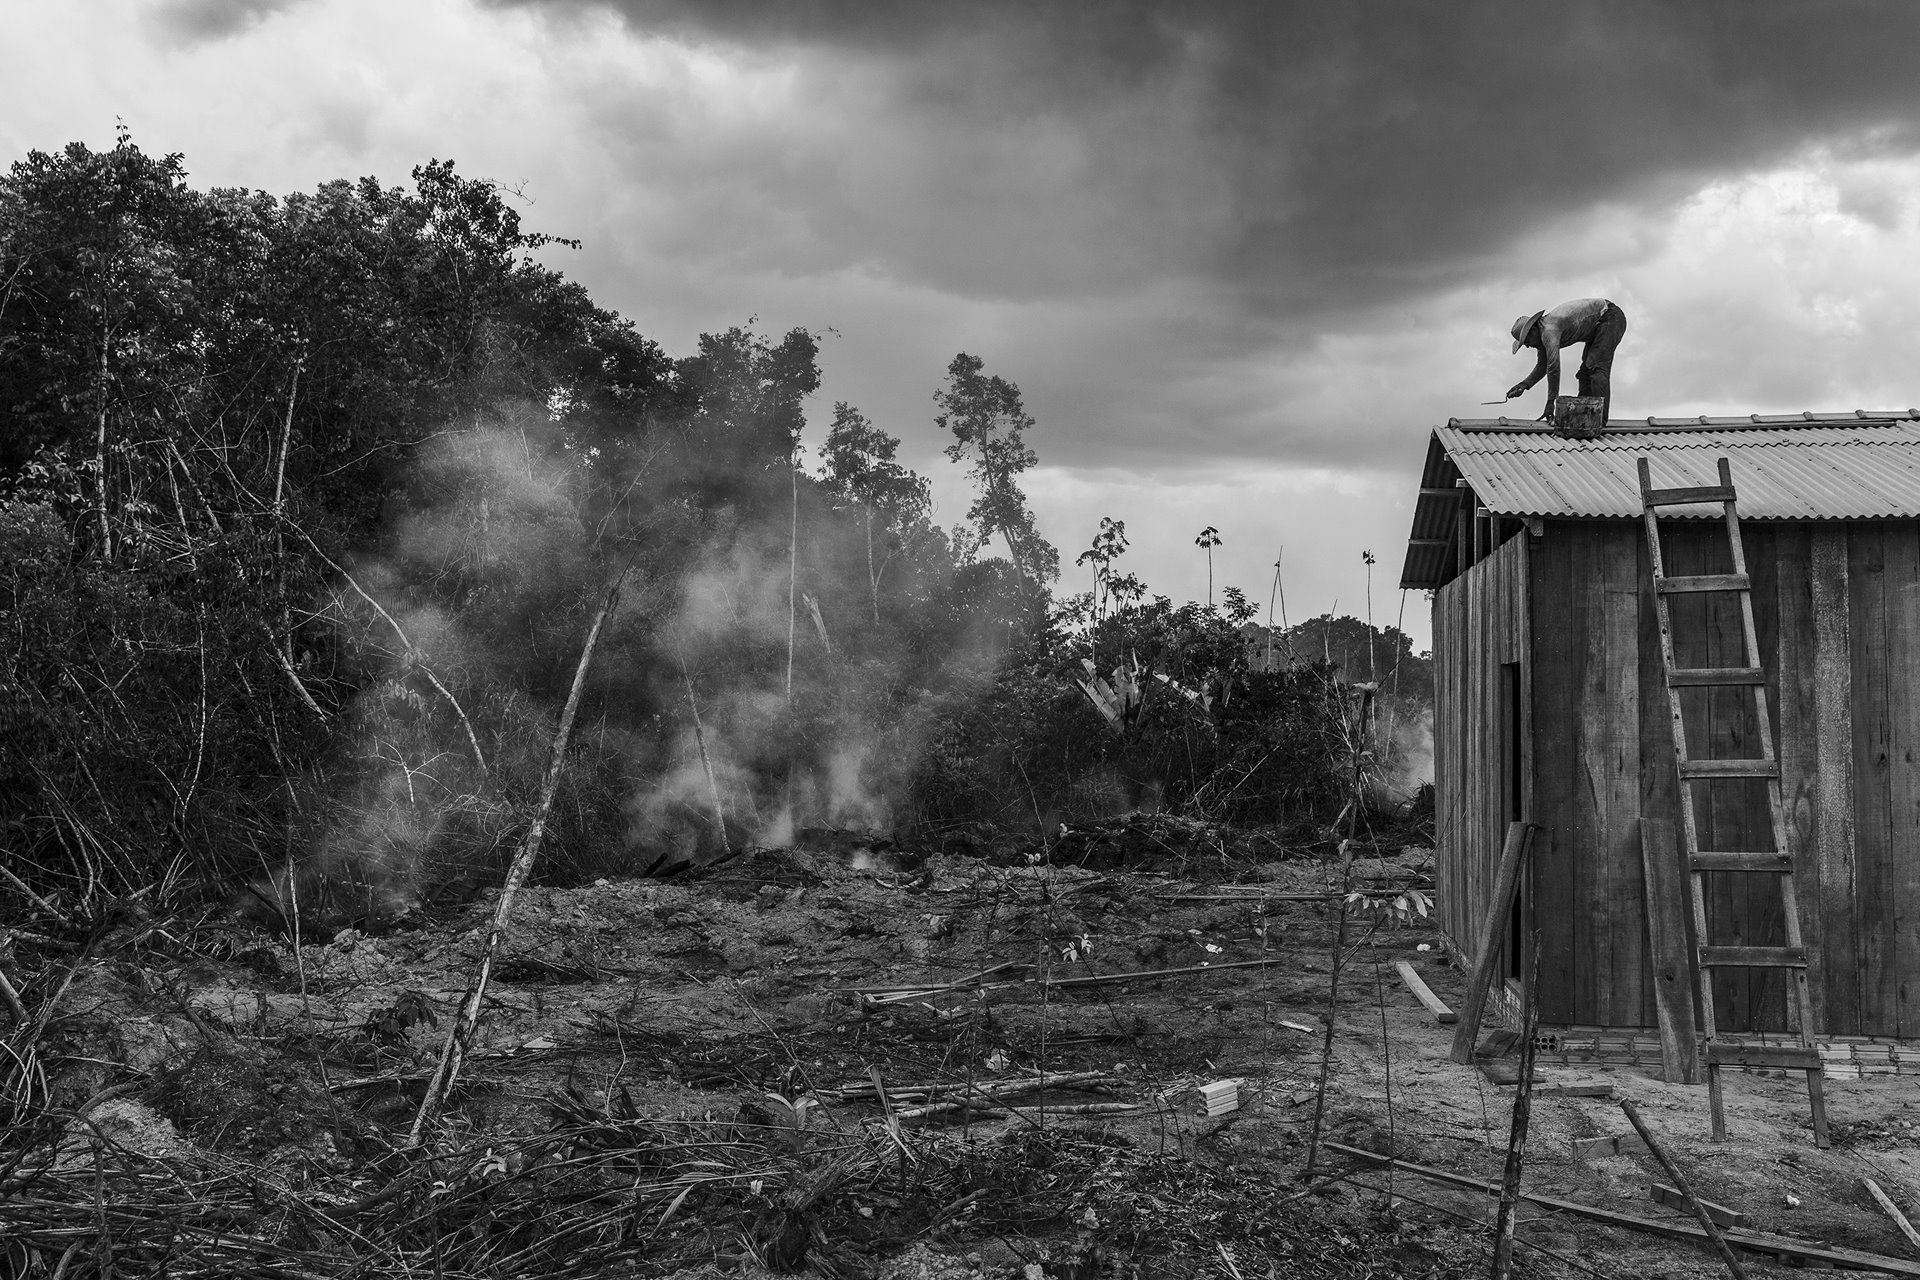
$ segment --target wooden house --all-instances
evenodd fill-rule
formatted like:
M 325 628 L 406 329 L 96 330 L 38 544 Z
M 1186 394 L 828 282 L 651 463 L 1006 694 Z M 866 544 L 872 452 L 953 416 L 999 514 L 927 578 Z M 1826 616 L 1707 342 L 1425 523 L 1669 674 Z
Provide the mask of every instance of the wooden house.
M 1718 458 L 1728 458 L 1738 500 L 1819 1032 L 1920 1038 L 1920 411 L 1614 422 L 1596 438 L 1576 440 L 1518 420 L 1453 420 L 1431 434 L 1401 585 L 1433 591 L 1437 914 L 1456 951 L 1479 936 L 1508 822 L 1525 819 L 1540 826 L 1512 915 L 1504 924 L 1502 969 L 1512 991 L 1538 940 L 1542 1021 L 1562 1025 L 1651 1028 L 1656 1022 L 1639 819 L 1679 820 L 1679 789 L 1635 464 L 1647 457 L 1656 487 L 1713 484 Z M 1712 941 L 1779 946 L 1783 928 L 1777 886 L 1767 878 L 1709 872 L 1704 893 Z M 1769 850 L 1773 838 L 1764 781 L 1716 779 L 1695 802 L 1702 850 Z M 1677 660 L 1682 667 L 1742 665 L 1738 601 L 1726 593 L 1672 597 Z M 1750 690 L 1682 689 L 1682 711 L 1692 755 L 1751 756 L 1756 726 Z M 1717 970 L 1713 996 L 1724 1031 L 1785 1029 L 1786 981 L 1779 970 Z M 1718 505 L 1663 511 L 1667 573 L 1726 573 L 1727 543 Z

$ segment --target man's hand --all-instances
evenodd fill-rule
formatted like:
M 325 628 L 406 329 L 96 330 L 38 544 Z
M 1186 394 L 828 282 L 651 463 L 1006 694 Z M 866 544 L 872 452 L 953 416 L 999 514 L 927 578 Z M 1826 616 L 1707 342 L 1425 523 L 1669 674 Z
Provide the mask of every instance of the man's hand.
M 1522 396 L 1528 389 L 1527 384 L 1526 383 L 1516 384 L 1506 392 L 1506 398 L 1510 400 Z

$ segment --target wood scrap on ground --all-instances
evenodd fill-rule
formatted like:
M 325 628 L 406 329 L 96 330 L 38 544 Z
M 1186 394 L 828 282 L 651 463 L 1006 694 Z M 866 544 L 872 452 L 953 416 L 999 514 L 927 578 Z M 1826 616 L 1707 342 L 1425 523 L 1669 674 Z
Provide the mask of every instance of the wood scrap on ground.
M 1434 1017 L 1439 1024 L 1450 1024 L 1458 1022 L 1458 1017 L 1441 998 L 1437 996 L 1407 960 L 1394 961 L 1395 967 L 1409 991 Z
M 1635 1132 L 1603 1136 L 1575 1139 L 1571 1143 L 1573 1155 L 1577 1158 L 1585 1159 L 1597 1156 L 1614 1156 L 1647 1150 L 1647 1145 Z
M 1842 1270 L 1875 1271 L 1920 1278 L 1920 1263 L 1878 1254 L 1812 1243 L 1784 1236 L 1749 1230 L 1729 1230 L 1722 1234 L 1729 1244 L 1750 1252 L 1780 1258 L 1791 1263 L 1825 1265 Z M 1534 1205 L 1589 1220 L 1657 1236 L 1707 1243 L 1709 1238 L 1701 1227 L 1673 1219 L 1651 1219 L 1554 1197 L 1522 1192 L 1520 1198 Z M 1321 1147 L 1377 1167 L 1387 1167 L 1494 1196 L 1499 1193 L 1499 1184 L 1326 1140 Z
M 1639 1136 L 1667 1174 L 1674 1182 L 1688 1209 L 1698 1221 L 1701 1228 L 1735 1280 L 1745 1280 L 1745 1272 L 1714 1218 L 1695 1194 L 1685 1174 L 1659 1143 L 1631 1100 L 1622 1098 L 1619 1105 Z
M 1746 1227 L 1749 1223 L 1748 1215 L 1741 1211 L 1696 1197 L 1697 1202 L 1720 1227 Z M 1687 1197 L 1676 1187 L 1656 1182 L 1649 1185 L 1649 1198 L 1657 1203 L 1683 1211 L 1689 1211 Z
M 1876 1203 L 1892 1220 L 1911 1245 L 1920 1248 L 1920 1234 L 1901 1210 L 1880 1186 L 1871 1177 L 1862 1177 L 1862 1184 Z

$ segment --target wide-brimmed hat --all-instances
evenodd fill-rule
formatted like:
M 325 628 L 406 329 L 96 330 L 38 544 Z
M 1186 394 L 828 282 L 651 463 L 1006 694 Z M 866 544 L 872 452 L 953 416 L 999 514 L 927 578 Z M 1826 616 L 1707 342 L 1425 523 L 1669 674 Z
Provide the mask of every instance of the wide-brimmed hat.
M 1532 328 L 1544 315 L 1544 309 L 1527 316 L 1522 316 L 1516 319 L 1510 331 L 1514 341 L 1512 350 L 1515 354 L 1525 343 L 1525 338 Z

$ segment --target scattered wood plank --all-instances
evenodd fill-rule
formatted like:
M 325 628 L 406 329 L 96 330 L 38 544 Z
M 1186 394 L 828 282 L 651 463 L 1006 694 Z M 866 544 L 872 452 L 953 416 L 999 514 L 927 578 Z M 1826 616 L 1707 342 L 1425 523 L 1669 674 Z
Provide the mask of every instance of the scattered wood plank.
M 1696 1201 L 1719 1226 L 1725 1228 L 1738 1228 L 1748 1226 L 1748 1216 L 1743 1212 L 1701 1198 Z M 1649 1186 L 1649 1197 L 1657 1203 L 1686 1212 L 1691 1212 L 1686 1196 L 1676 1187 L 1656 1182 Z
M 1629 1133 L 1572 1140 L 1572 1150 L 1575 1157 L 1585 1159 L 1595 1156 L 1613 1156 L 1648 1150 L 1647 1145 L 1637 1133 Z
M 1731 1229 L 1722 1234 L 1729 1243 L 1744 1250 L 1803 1264 L 1825 1264 L 1841 1270 L 1876 1271 L 1901 1276 L 1920 1277 L 1920 1263 L 1878 1254 L 1815 1244 L 1789 1237 L 1748 1230 Z M 1708 1243 L 1705 1231 L 1699 1226 L 1672 1219 L 1650 1219 L 1590 1205 L 1522 1191 L 1520 1198 L 1539 1206 L 1589 1220 L 1662 1237 Z M 1376 1166 L 1388 1167 L 1497 1197 L 1499 1184 L 1425 1166 L 1332 1141 L 1322 1141 L 1322 1147 Z
M 1501 1061 L 1482 1061 L 1479 1065 L 1479 1069 L 1488 1082 L 1500 1086 L 1515 1086 L 1520 1082 L 1521 1074 L 1518 1064 Z
M 1428 985 L 1408 961 L 1400 960 L 1395 962 L 1395 967 L 1409 991 L 1435 1018 L 1438 1023 L 1449 1024 L 1457 1022 L 1459 1018 Z
M 1496 1059 L 1505 1057 L 1518 1043 L 1520 1038 L 1518 1033 L 1510 1030 L 1500 1029 L 1488 1033 L 1473 1050 L 1474 1056 L 1480 1059 Z
M 1892 1220 L 1911 1245 L 1920 1248 L 1920 1234 L 1900 1209 L 1872 1178 L 1864 1177 L 1860 1181 L 1878 1205 Z
M 1543 1087 L 1539 1092 L 1544 1096 L 1576 1097 L 1587 1098 L 1607 1098 L 1613 1096 L 1615 1089 L 1612 1084 L 1556 1084 Z
M 1478 1035 L 1493 977 L 1493 968 L 1500 951 L 1499 945 L 1518 886 L 1521 870 L 1538 828 L 1534 823 L 1520 821 L 1509 825 L 1492 892 L 1486 902 L 1465 1001 L 1457 1027 L 1450 1057 L 1455 1062 L 1466 1066 L 1473 1061 L 1475 1040 Z

